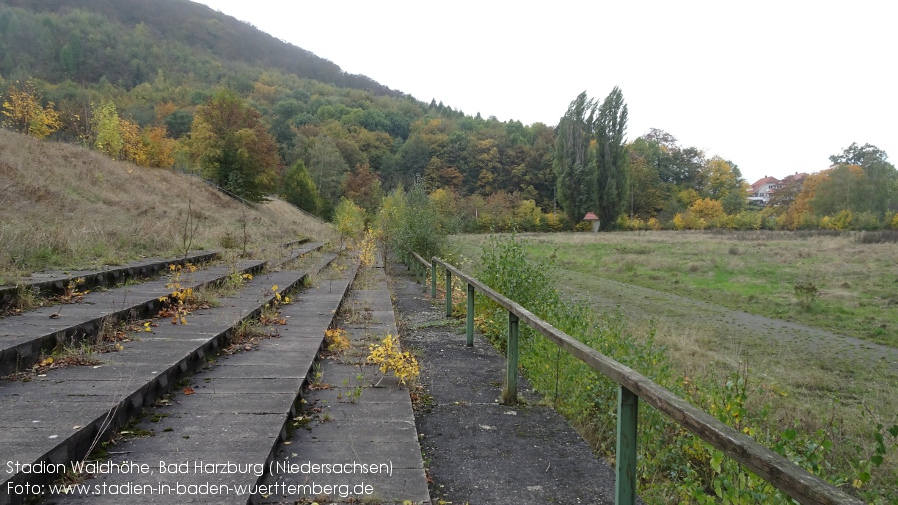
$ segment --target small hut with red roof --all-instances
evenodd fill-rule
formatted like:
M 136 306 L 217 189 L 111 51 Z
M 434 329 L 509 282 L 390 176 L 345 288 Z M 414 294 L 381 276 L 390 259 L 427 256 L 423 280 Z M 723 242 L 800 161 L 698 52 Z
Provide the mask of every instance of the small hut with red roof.
M 600 222 L 599 218 L 594 212 L 589 212 L 584 216 L 583 220 L 591 223 L 593 233 L 594 232 L 598 232 L 600 227 Z

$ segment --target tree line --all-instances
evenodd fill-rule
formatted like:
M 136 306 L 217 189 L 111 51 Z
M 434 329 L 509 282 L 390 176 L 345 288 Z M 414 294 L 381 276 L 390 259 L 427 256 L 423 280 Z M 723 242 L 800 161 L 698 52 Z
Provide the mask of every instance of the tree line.
M 214 48 L 198 54 L 189 44 L 162 37 L 161 21 L 125 25 L 113 16 L 84 8 L 48 13 L 0 6 L 0 47 L 15 51 L 0 51 L 0 82 L 5 126 L 37 136 L 82 143 L 116 158 L 144 165 L 200 172 L 229 190 L 254 201 L 278 193 L 308 211 L 329 219 L 344 195 L 373 215 L 383 194 L 418 183 L 450 214 L 459 230 L 568 230 L 578 226 L 586 211 L 598 214 L 603 229 L 734 228 L 878 227 L 891 225 L 896 207 L 896 171 L 876 146 L 853 146 L 831 159 L 831 168 L 806 178 L 802 184 L 785 182 L 767 208 L 757 209 L 747 206 L 747 186 L 736 163 L 678 143 L 672 134 L 656 128 L 632 140 L 627 139 L 627 104 L 619 87 L 601 101 L 580 93 L 554 127 L 473 116 L 434 100 L 428 104 L 410 96 L 337 86 L 274 67 L 209 56 Z

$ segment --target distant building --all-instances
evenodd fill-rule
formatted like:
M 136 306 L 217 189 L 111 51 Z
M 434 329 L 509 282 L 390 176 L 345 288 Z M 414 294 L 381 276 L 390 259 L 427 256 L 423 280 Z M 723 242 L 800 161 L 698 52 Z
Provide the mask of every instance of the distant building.
M 769 201 L 772 194 L 779 185 L 780 181 L 773 177 L 766 176 L 751 185 L 751 192 L 748 200 L 750 204 L 761 206 L 765 206 Z
M 591 226 L 593 232 L 599 232 L 600 222 L 598 217 L 594 212 L 589 212 L 584 216 L 583 220 L 589 222 Z
M 767 176 L 757 181 L 751 185 L 750 195 L 748 198 L 750 204 L 761 206 L 765 206 L 769 204 L 772 196 L 779 191 L 784 192 L 784 195 L 779 195 L 777 199 L 780 203 L 793 200 L 795 196 L 799 193 L 804 180 L 809 175 L 806 173 L 797 173 L 787 176 L 781 180 Z

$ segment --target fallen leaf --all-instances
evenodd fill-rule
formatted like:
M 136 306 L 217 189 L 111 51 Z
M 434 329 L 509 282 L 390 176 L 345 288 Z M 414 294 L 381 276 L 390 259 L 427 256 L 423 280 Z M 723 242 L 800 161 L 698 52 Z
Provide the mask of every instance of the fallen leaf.
M 183 393 L 186 395 L 191 395 L 195 393 L 195 390 L 189 386 L 184 388 Z
M 60 317 L 59 313 L 53 313 L 52 315 L 51 313 L 49 317 L 52 319 L 58 319 Z

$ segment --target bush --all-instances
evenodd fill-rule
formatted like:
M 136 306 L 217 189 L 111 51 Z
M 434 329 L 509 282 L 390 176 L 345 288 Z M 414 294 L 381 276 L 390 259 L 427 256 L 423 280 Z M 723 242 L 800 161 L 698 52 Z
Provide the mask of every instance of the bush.
M 455 231 L 452 221 L 442 217 L 433 202 L 425 192 L 422 184 L 415 184 L 407 193 L 401 186 L 393 191 L 384 200 L 378 215 L 377 224 L 377 235 L 394 249 L 403 253 L 415 252 L 428 259 L 434 256 L 445 256 L 448 248 L 447 236 Z

